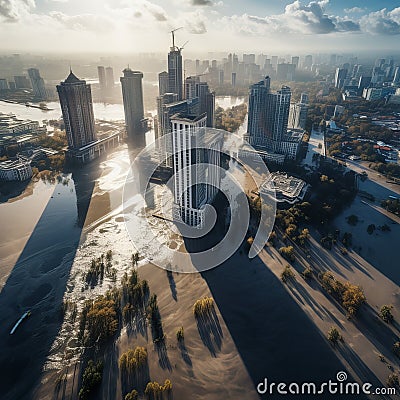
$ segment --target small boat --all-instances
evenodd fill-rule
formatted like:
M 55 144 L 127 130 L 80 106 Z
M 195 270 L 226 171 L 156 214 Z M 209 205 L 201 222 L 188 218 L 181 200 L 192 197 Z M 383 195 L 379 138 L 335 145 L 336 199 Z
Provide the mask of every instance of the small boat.
M 25 319 L 31 315 L 31 311 L 29 310 L 25 312 L 16 323 L 10 332 L 10 335 L 14 334 L 16 330 L 19 326 Z

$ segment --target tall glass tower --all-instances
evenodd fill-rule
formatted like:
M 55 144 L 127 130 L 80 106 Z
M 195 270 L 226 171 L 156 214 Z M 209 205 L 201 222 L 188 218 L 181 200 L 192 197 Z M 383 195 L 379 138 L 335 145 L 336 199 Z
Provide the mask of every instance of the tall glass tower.
M 142 138 L 145 129 L 143 125 L 144 121 L 144 111 L 143 96 L 142 83 L 143 73 L 139 71 L 132 71 L 129 67 L 123 70 L 124 76 L 120 78 L 122 90 L 125 116 L 126 127 L 128 138 L 135 139 Z
M 93 107 L 91 91 L 90 85 L 83 80 L 78 79 L 71 70 L 69 75 L 65 81 L 56 86 L 59 97 L 67 136 L 68 145 L 70 149 L 78 149 L 91 143 L 97 140 L 95 129 Z

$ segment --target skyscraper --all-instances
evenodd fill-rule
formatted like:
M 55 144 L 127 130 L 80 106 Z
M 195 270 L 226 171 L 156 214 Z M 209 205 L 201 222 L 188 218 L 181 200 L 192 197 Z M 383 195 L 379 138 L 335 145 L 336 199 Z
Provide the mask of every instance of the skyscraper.
M 91 143 L 97 140 L 95 129 L 92 99 L 90 85 L 83 80 L 78 79 L 71 70 L 66 80 L 57 85 L 57 91 L 59 96 L 63 118 L 65 126 L 68 144 L 69 149 L 78 149 Z
M 108 67 L 106 68 L 105 69 L 106 85 L 108 93 L 108 94 L 112 93 L 113 88 L 114 90 L 115 82 L 114 75 L 112 67 Z
M 140 139 L 140 143 L 144 143 L 143 136 L 145 129 L 144 122 L 144 113 L 143 96 L 142 83 L 143 73 L 139 71 L 132 71 L 129 67 L 123 70 L 124 76 L 120 78 L 122 90 L 125 116 L 126 128 L 128 138 L 135 139 Z
M 207 113 L 207 118 L 206 127 L 214 127 L 215 103 L 215 92 L 210 92 L 208 84 L 205 82 L 201 82 L 199 76 L 193 76 L 185 79 L 185 97 L 188 101 L 197 97 L 200 105 L 199 110 L 200 114 Z
M 170 48 L 170 51 L 168 55 L 168 73 L 169 83 L 168 87 L 169 87 L 168 91 L 171 93 L 176 93 L 178 97 L 178 101 L 183 99 L 183 89 L 182 60 L 181 49 L 175 45 L 173 40 L 173 44 Z
M 159 81 L 159 96 L 161 96 L 168 92 L 169 92 L 169 76 L 168 72 L 164 71 L 160 73 L 159 73 L 158 77 Z
M 300 102 L 292 104 L 290 106 L 288 125 L 289 128 L 300 129 L 305 130 L 308 111 L 308 94 L 302 92 Z
M 348 70 L 344 68 L 336 68 L 335 75 L 335 87 L 340 89 L 343 88 L 348 72 Z
M 182 113 L 178 113 L 171 117 L 172 129 L 174 182 L 174 218 L 181 220 L 187 224 L 193 226 L 200 228 L 204 227 L 205 217 L 205 210 L 202 206 L 212 202 L 220 186 L 220 154 L 221 144 L 219 140 L 206 132 L 206 115 L 202 114 L 198 116 Z
M 17 89 L 30 89 L 31 87 L 31 86 L 30 82 L 26 76 L 22 75 L 20 76 L 14 76 L 14 80 L 16 88 Z
M 47 97 L 46 90 L 43 78 L 41 78 L 40 74 L 38 69 L 34 68 L 29 68 L 28 70 L 28 74 L 30 79 L 33 91 L 36 98 L 42 100 L 46 100 Z
M 105 70 L 104 66 L 98 66 L 97 69 L 98 71 L 99 85 L 101 93 L 102 96 L 106 95 L 106 91 L 107 87 Z
M 398 66 L 397 65 L 394 72 L 393 83 L 393 84 L 397 85 L 400 84 L 400 67 Z
M 303 65 L 304 69 L 311 69 L 313 63 L 313 59 L 312 55 L 306 55 L 304 60 L 304 64 Z
M 270 89 L 270 78 L 267 76 L 261 81 L 251 86 L 249 97 L 248 127 L 245 139 L 254 147 L 261 152 L 265 152 L 281 154 L 294 158 L 297 153 L 299 144 L 302 138 L 303 132 L 297 131 L 288 131 L 288 122 L 291 94 L 290 87 L 284 86 L 276 93 L 272 93 Z

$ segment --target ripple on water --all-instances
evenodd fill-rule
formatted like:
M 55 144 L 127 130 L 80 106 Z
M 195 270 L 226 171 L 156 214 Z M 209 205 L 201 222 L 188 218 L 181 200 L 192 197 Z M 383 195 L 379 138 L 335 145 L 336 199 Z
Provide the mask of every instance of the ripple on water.
M 33 306 L 45 298 L 51 291 L 53 287 L 50 283 L 44 283 L 37 288 L 27 296 L 23 299 L 21 303 L 23 307 Z

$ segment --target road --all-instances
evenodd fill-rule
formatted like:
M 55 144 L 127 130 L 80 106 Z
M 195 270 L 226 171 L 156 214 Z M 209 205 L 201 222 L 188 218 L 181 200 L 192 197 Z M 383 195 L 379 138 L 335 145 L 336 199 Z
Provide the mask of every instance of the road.
M 315 153 L 324 156 L 325 154 L 324 138 L 324 134 L 321 132 L 312 129 L 312 131 L 309 139 L 307 153 L 305 158 L 303 161 L 304 164 L 312 166 L 314 164 L 313 160 L 313 156 Z M 318 146 L 321 145 L 321 147 Z
M 346 164 L 348 168 L 358 173 L 366 172 L 368 175 L 368 179 L 377 184 L 396 193 L 400 195 L 400 184 L 388 183 L 387 179 L 378 172 L 370 168 L 366 164 L 369 162 L 357 161 L 353 161 L 346 158 Z

